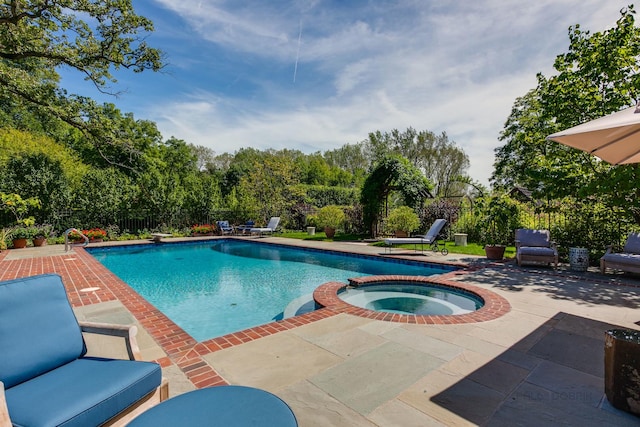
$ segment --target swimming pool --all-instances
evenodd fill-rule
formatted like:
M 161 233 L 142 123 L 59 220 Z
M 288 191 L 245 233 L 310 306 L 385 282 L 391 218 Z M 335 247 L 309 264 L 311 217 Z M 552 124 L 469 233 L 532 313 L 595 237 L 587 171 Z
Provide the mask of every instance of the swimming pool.
M 308 249 L 300 249 L 279 245 L 230 239 L 172 244 L 89 248 L 88 252 L 195 339 L 201 341 L 281 319 L 286 306 L 293 300 L 310 293 L 321 284 L 331 281 L 347 283 L 349 278 L 371 275 L 395 274 L 428 276 L 453 271 L 455 267 L 396 260 L 385 260 L 372 256 L 352 255 Z

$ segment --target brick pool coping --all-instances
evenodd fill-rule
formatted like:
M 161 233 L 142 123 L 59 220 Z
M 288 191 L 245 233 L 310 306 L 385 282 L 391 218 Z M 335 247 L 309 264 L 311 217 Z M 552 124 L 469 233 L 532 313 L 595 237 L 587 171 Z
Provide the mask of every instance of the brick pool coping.
M 320 286 L 314 291 L 313 296 L 316 303 L 325 308 L 330 308 L 334 311 L 377 320 L 405 323 L 439 325 L 450 324 L 474 323 L 492 320 L 502 316 L 510 311 L 511 307 L 508 301 L 501 296 L 490 291 L 476 286 L 447 280 L 446 275 L 432 277 L 420 276 L 386 275 L 359 277 L 350 279 L 350 285 L 338 282 L 329 282 Z M 389 282 L 402 282 L 429 285 L 435 285 L 471 293 L 481 298 L 484 304 L 481 308 L 473 312 L 457 315 L 410 315 L 369 310 L 349 304 L 337 295 L 348 286 L 360 286 L 369 284 Z M 457 274 L 457 271 L 449 274 Z
M 165 352 L 166 356 L 156 360 L 162 367 L 177 366 L 197 388 L 227 384 L 226 380 L 201 358 L 207 354 L 305 325 L 342 313 L 346 313 L 370 317 L 367 313 L 338 305 L 331 305 L 306 314 L 269 323 L 201 342 L 197 341 L 105 267 L 81 247 L 75 247 L 73 252 L 57 255 L 17 259 L 5 259 L 9 251 L 0 252 L 0 281 L 48 273 L 60 274 L 73 307 L 79 307 L 117 300 L 129 311 L 160 347 Z M 486 301 L 496 301 L 496 308 L 485 316 L 479 311 L 474 313 L 476 322 L 493 319 L 499 313 L 503 314 L 509 311 L 508 302 L 494 294 L 486 297 L 484 289 L 478 288 L 473 291 L 477 293 Z M 446 279 L 452 275 L 466 274 L 474 269 L 468 269 L 442 274 L 432 281 L 450 286 L 461 286 Z M 455 316 L 428 316 L 430 321 L 424 324 L 442 324 L 459 323 L 450 319 Z

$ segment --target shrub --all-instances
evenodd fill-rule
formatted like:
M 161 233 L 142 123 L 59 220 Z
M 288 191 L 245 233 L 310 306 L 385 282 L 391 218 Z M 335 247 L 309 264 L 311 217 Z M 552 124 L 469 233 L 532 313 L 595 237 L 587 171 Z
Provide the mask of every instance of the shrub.
M 337 229 L 342 227 L 345 221 L 346 217 L 343 210 L 338 206 L 334 205 L 330 205 L 324 207 L 320 209 L 317 214 L 317 222 L 319 227 L 325 227 Z
M 392 210 L 387 217 L 385 224 L 386 231 L 394 231 L 398 230 L 410 233 L 419 228 L 420 224 L 420 219 L 413 209 L 407 206 L 402 206 Z

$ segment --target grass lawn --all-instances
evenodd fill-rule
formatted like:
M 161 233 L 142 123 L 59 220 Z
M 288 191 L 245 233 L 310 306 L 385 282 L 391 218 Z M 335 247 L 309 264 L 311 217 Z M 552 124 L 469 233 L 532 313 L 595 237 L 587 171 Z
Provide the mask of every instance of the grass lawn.
M 287 231 L 281 234 L 281 237 L 305 240 L 322 241 L 362 241 L 366 238 L 360 235 L 344 234 L 339 233 L 332 239 L 327 239 L 325 233 L 321 231 L 312 236 L 308 235 L 305 231 Z M 449 253 L 485 256 L 484 246 L 476 243 L 470 243 L 466 246 L 456 246 L 452 240 L 445 243 Z M 507 246 L 505 253 L 505 258 L 511 258 L 515 257 L 515 247 L 511 246 Z M 414 245 L 410 244 L 404 244 L 402 245 L 394 245 L 394 247 L 410 249 L 414 249 Z M 386 245 L 381 241 L 370 243 L 374 246 L 384 247 Z

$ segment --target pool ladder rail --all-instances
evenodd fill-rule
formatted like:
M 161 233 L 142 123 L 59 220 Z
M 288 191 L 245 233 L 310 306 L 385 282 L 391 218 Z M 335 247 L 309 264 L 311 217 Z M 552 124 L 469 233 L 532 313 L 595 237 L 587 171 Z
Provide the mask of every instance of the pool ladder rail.
M 85 235 L 75 228 L 69 228 L 64 232 L 65 252 L 67 252 L 74 246 L 78 246 L 77 244 L 73 244 L 69 243 L 69 239 L 68 237 L 69 233 L 74 232 L 74 231 L 83 236 L 84 241 L 82 244 L 83 248 L 89 244 L 89 238 Z

